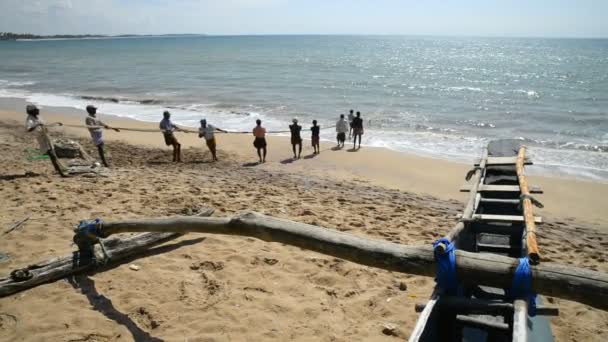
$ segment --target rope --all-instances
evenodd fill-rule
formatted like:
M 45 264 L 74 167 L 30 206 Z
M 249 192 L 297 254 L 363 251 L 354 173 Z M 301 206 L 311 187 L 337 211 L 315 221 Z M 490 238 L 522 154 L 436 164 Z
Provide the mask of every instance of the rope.
M 153 133 L 157 133 L 161 131 L 158 129 L 142 129 L 134 128 L 116 127 L 112 127 L 112 129 L 118 129 L 122 131 L 146 132 Z M 252 134 L 252 131 L 228 131 L 224 132 L 220 132 L 218 133 L 233 134 Z M 78 128 L 89 128 L 89 126 L 83 125 L 64 124 L 63 126 L 67 127 Z M 267 134 L 275 134 L 290 133 L 290 130 L 283 131 L 268 131 Z M 179 129 L 178 131 L 186 133 L 200 133 L 196 131 L 185 129 Z M 335 128 L 337 126 L 333 125 L 334 126 L 324 127 L 320 130 Z M 93 127 L 98 127 L 97 125 Z
M 454 245 L 446 238 L 441 238 L 433 243 L 434 254 L 437 265 L 435 281 L 439 286 L 441 288 L 449 294 L 455 294 L 458 287 L 458 282 L 456 270 L 455 249 Z M 443 253 L 439 252 L 437 248 L 438 244 L 444 244 L 446 247 Z
M 477 166 L 476 165 L 473 169 L 469 170 L 465 177 L 465 180 L 468 181 L 470 180 L 477 170 L 481 170 L 481 167 Z
M 96 219 L 91 221 L 83 220 L 80 221 L 76 229 L 74 230 L 75 234 L 73 238 L 74 243 L 78 246 L 81 257 L 89 258 L 99 265 L 106 264 L 109 259 L 109 255 L 107 253 L 101 237 L 100 229 L 103 225 L 103 221 L 99 219 Z M 97 243 L 99 243 L 104 257 L 101 261 L 96 260 L 94 253 L 93 246 Z
M 520 200 L 522 203 L 524 199 L 529 199 L 533 205 L 534 205 L 539 208 L 544 208 L 544 205 L 530 194 L 523 194 L 520 196 Z
M 511 289 L 507 290 L 507 296 L 511 298 L 520 298 L 528 300 L 528 312 L 529 316 L 534 317 L 536 314 L 536 294 L 532 290 L 532 271 L 530 266 L 528 257 L 519 258 L 519 262 L 514 274 Z

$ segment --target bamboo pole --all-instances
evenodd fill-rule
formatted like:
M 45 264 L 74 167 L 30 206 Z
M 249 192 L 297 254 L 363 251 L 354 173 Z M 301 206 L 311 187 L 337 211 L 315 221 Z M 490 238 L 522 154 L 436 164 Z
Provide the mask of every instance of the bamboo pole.
M 540 255 L 537 243 L 536 234 L 536 226 L 533 211 L 533 207 L 532 202 L 528 196 L 530 196 L 527 180 L 524 173 L 525 153 L 527 147 L 523 146 L 519 150 L 516 165 L 516 170 L 522 198 L 522 203 L 523 213 L 526 231 L 526 241 L 528 257 L 532 264 L 538 264 L 540 261 Z

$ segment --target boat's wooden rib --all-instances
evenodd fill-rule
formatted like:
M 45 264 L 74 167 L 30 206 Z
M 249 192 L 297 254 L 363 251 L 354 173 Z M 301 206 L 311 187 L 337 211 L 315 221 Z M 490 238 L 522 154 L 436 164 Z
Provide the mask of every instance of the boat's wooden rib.
M 488 157 L 486 161 L 486 166 L 503 166 L 516 165 L 517 161 L 517 157 Z M 532 161 L 526 158 L 524 162 L 525 162 L 525 165 L 533 165 Z M 475 166 L 479 166 L 481 165 L 481 161 L 475 163 Z
M 520 185 L 479 185 L 477 192 L 496 192 L 517 193 L 521 193 Z M 529 186 L 529 192 L 532 193 L 541 194 L 544 192 L 537 186 Z M 460 192 L 467 192 L 476 193 L 472 187 L 468 185 L 465 185 L 460 188 Z
M 471 219 L 473 221 L 480 221 L 503 222 L 524 222 L 525 220 L 524 216 L 516 215 L 503 215 L 481 214 L 474 214 Z M 538 223 L 542 223 L 542 217 L 533 217 L 533 222 Z
M 523 171 L 524 165 L 531 165 L 532 161 L 525 157 L 525 150 L 515 141 L 492 141 L 485 150 L 479 162 L 475 164 L 475 172 L 469 183 L 461 188 L 461 192 L 469 192 L 470 196 L 461 219 L 446 236 L 459 250 L 507 255 L 511 257 L 520 257 L 529 255 L 531 262 L 537 261 L 527 252 L 531 249 L 538 253 L 535 237 L 535 233 L 536 224 L 542 223 L 542 219 L 533 215 L 529 193 L 543 193 L 538 187 L 529 187 Z M 424 341 L 535 341 L 539 338 L 544 341 L 553 341 L 546 318 L 529 318 L 527 299 L 510 299 L 503 289 L 464 283 L 460 287 L 458 297 L 444 294 L 437 287 L 428 303 L 415 307 L 421 314 L 409 341 L 413 342 Z M 558 309 L 541 306 L 537 308 L 537 315 L 558 315 Z M 440 245 L 439 252 L 443 252 L 446 246 Z M 534 235 L 533 241 L 529 241 L 528 235 Z

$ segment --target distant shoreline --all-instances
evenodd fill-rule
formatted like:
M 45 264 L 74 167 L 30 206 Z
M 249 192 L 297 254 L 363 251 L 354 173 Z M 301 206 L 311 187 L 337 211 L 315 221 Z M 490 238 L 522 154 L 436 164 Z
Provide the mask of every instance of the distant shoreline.
M 22 41 L 45 40 L 53 40 L 86 39 L 103 39 L 126 38 L 134 38 L 157 37 L 194 37 L 207 36 L 204 34 L 170 34 L 148 35 L 127 34 L 119 35 L 98 35 L 94 34 L 76 35 L 39 35 L 27 34 L 5 33 L 0 33 L 0 41 Z

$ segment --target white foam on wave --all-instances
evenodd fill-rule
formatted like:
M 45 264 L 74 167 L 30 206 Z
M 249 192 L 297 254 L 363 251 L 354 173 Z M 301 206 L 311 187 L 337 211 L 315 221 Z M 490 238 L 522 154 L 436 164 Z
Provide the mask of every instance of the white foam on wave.
M 172 113 L 172 120 L 177 124 L 192 127 L 198 127 L 201 119 L 205 118 L 209 122 L 226 130 L 243 131 L 252 129 L 255 125 L 255 119 L 261 119 L 268 130 L 285 130 L 287 123 L 279 119 L 257 112 L 248 112 L 244 115 L 240 112 L 225 110 L 217 110 L 213 108 L 213 104 L 192 104 L 181 106 L 173 106 L 169 107 L 155 104 L 141 104 L 135 101 L 122 101 L 118 103 L 105 101 L 84 99 L 70 94 L 59 95 L 42 93 L 32 93 L 25 90 L 0 89 L 0 97 L 9 98 L 20 98 L 40 106 L 72 108 L 82 110 L 88 105 L 92 104 L 99 108 L 99 113 L 119 116 L 149 122 L 157 122 L 161 120 L 163 111 L 168 110 Z
M 216 109 L 216 104 L 199 103 L 167 107 L 156 104 L 141 104 L 137 102 L 119 103 L 90 100 L 85 100 L 69 94 L 59 95 L 39 93 L 32 93 L 24 89 L 0 88 L 0 97 L 21 98 L 41 106 L 75 108 L 83 111 L 87 105 L 92 104 L 99 107 L 99 113 L 114 115 L 149 122 L 159 122 L 165 109 L 171 111 L 173 120 L 178 124 L 196 128 L 202 118 L 223 129 L 234 131 L 250 131 L 258 118 L 262 120 L 265 127 L 270 131 L 288 131 L 289 120 L 266 114 L 261 110 L 246 110 Z M 365 131 L 363 143 L 368 146 L 382 147 L 402 152 L 412 153 L 423 156 L 469 163 L 479 156 L 488 139 L 484 138 L 458 135 L 457 133 L 446 131 L 439 132 L 431 129 L 419 130 L 388 131 L 370 128 Z M 530 153 L 536 167 L 529 168 L 533 174 L 549 174 L 582 178 L 602 182 L 608 182 L 608 153 L 531 146 Z M 335 129 L 330 127 L 336 123 L 332 120 L 318 120 L 322 127 L 321 138 L 331 142 L 335 141 Z M 302 120 L 303 137 L 309 137 L 309 123 Z
M 4 80 L 0 79 L 0 86 L 1 88 L 8 87 L 23 87 L 31 85 L 34 85 L 38 82 L 32 81 L 12 81 Z

